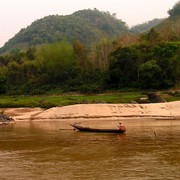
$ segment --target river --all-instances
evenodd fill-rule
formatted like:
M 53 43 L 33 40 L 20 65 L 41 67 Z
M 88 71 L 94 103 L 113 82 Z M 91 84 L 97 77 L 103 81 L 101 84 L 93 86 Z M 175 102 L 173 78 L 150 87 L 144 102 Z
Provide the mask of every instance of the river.
M 68 180 L 75 179 L 79 180 L 83 179 L 90 180 L 95 180 L 99 179 L 106 180 L 117 180 L 121 179 L 126 180 L 161 180 L 179 180 L 180 176 L 180 126 L 160 127 L 130 127 L 125 134 L 108 134 L 104 133 L 100 134 L 96 133 L 84 133 L 71 130 L 59 130 L 60 123 L 40 123 L 17 123 L 13 125 L 0 127 L 0 179 L 5 180 L 59 180 Z

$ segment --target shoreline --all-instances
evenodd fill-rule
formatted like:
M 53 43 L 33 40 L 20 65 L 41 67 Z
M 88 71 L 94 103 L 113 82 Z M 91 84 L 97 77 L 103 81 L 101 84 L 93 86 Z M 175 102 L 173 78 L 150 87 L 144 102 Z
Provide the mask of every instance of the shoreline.
M 25 122 L 29 122 L 33 123 L 38 122 L 61 122 L 62 126 L 62 129 L 73 129 L 69 125 L 70 123 L 79 122 L 96 127 L 114 127 L 120 121 L 126 126 L 180 126 L 180 101 L 176 101 L 174 102 L 150 104 L 80 104 L 68 106 L 58 107 L 51 108 L 46 110 L 39 108 L 14 108 L 0 109 L 6 114 L 14 119 L 18 123 Z

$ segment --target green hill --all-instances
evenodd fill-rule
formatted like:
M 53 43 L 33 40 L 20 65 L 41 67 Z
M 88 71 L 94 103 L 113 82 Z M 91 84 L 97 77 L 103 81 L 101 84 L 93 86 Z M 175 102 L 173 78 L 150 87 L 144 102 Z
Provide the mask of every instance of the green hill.
M 170 16 L 162 22 L 155 27 L 155 29 L 159 34 L 160 37 L 165 41 L 180 41 L 180 1 L 178 1 L 173 7 L 173 8 L 168 11 L 168 12 Z
M 159 35 L 161 40 L 166 41 L 179 41 L 180 39 L 180 1 L 179 1 L 167 12 L 169 13 L 169 17 L 165 19 L 154 19 L 145 23 L 134 26 L 129 30 L 134 33 L 145 33 L 151 30 L 152 28 L 157 31 Z
M 155 26 L 156 26 L 161 23 L 164 19 L 156 19 L 158 18 L 154 19 L 150 21 L 140 24 L 137 25 L 132 27 L 130 30 L 134 33 L 141 33 L 149 31 L 149 30 Z
M 65 38 L 70 41 L 78 40 L 86 44 L 90 44 L 99 40 L 103 37 L 115 38 L 123 33 L 128 31 L 126 24 L 112 15 L 108 12 L 101 12 L 96 9 L 92 10 L 88 9 L 89 10 L 84 10 L 78 11 L 70 15 L 63 16 L 57 15 L 51 15 L 35 21 L 31 25 L 26 28 L 22 29 L 0 49 L 0 53 L 4 52 L 9 51 L 14 48 L 24 48 L 39 45 L 45 43 L 50 43 L 55 41 L 59 41 Z
M 158 32 L 160 37 L 165 41 L 180 41 L 180 15 L 176 16 L 171 16 L 155 27 L 155 31 L 156 29 L 157 31 Z

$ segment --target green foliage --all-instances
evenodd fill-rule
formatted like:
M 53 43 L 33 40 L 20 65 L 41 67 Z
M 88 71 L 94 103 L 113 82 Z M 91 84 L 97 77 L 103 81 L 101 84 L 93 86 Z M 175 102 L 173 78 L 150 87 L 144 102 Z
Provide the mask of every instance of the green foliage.
M 153 42 L 158 42 L 160 40 L 158 32 L 152 28 L 152 29 L 148 32 L 146 37 L 148 41 Z
M 141 65 L 140 64 L 139 71 L 139 77 L 141 84 L 142 88 L 149 89 L 157 89 L 161 87 L 162 76 L 161 75 L 162 71 L 160 67 L 156 64 L 156 61 L 152 60 L 153 61 L 149 61 Z
M 180 14 L 180 1 L 178 1 L 173 7 L 172 9 L 168 11 L 169 15 L 172 16 L 179 16 Z
M 2 56 L 0 56 L 0 67 L 6 66 L 8 63 L 6 58 Z
M 112 52 L 110 58 L 109 68 L 106 74 L 106 82 L 108 86 L 115 88 L 133 87 L 137 87 L 145 89 L 152 89 L 167 88 L 172 87 L 179 82 L 180 72 L 180 48 L 179 43 L 153 43 L 149 42 L 130 47 L 118 48 Z
M 180 43 L 173 43 L 167 42 L 169 43 L 160 43 L 155 46 L 154 45 L 153 51 L 155 56 L 160 59 L 163 58 L 170 58 L 177 54 L 178 55 L 179 55 L 179 51 L 178 53 L 180 46 L 179 48 L 180 44 Z
M 137 49 L 133 47 L 125 47 L 123 48 L 119 48 L 113 52 L 112 52 L 110 56 L 109 75 L 108 81 L 111 85 L 113 87 L 120 87 L 120 88 L 124 87 L 128 87 L 136 85 L 133 83 L 137 80 L 138 76 L 138 65 L 140 61 L 139 53 Z
M 2 94 L 6 92 L 7 88 L 7 81 L 6 72 L 5 68 L 0 67 L 0 94 Z
M 177 11 L 174 11 L 174 9 L 172 9 L 172 13 L 170 10 L 171 14 L 170 17 L 166 19 L 155 27 L 154 28 L 159 34 L 161 42 L 162 41 L 180 41 L 180 13 L 179 15 L 180 11 L 179 7 L 180 3 L 180 0 L 178 4 L 177 8 L 178 7 Z
M 35 48 L 29 48 L 26 53 L 26 57 L 30 60 L 34 60 L 35 58 L 35 50 L 36 52 Z
M 84 85 L 80 86 L 78 90 L 79 90 L 80 93 L 85 94 L 97 94 L 102 92 L 102 87 L 99 85 L 91 84 L 89 85 Z
M 18 33 L 4 45 L 4 47 L 0 49 L 0 53 L 9 51 L 14 48 L 27 48 L 38 45 L 46 43 L 50 43 L 60 41 L 65 38 L 71 42 L 75 40 L 78 40 L 88 45 L 89 45 L 98 41 L 105 36 L 110 38 L 114 38 L 128 31 L 128 29 L 124 22 L 115 18 L 114 16 L 109 14 L 110 13 L 101 12 L 97 10 L 93 10 L 87 9 L 89 10 L 84 10 L 78 11 L 71 15 L 64 16 L 54 15 L 48 16 L 41 19 L 37 20 L 25 29 L 23 29 Z
M 152 28 L 156 26 L 162 22 L 162 21 L 166 19 L 156 19 L 158 18 L 154 19 L 150 21 L 140 24 L 137 25 L 132 27 L 130 30 L 134 33 L 142 33 L 147 32 Z
M 173 87 L 180 82 L 180 46 L 179 42 L 158 43 L 158 42 L 143 41 L 142 43 L 125 47 L 113 47 L 113 44 L 102 42 L 100 43 L 93 49 L 88 50 L 83 44 L 76 40 L 73 45 L 64 40 L 59 43 L 46 44 L 33 51 L 29 50 L 26 52 L 15 54 L 11 54 L 2 58 L 3 65 L 0 69 L 0 80 L 1 84 L 0 89 L 0 93 L 6 93 L 10 95 L 15 94 L 22 94 L 35 95 L 46 94 L 49 92 L 53 92 L 55 88 L 58 92 L 80 91 L 79 92 L 88 94 L 99 93 L 107 89 L 115 88 L 116 89 L 133 88 L 154 89 Z M 32 56 L 29 56 L 29 52 Z
M 141 97 L 141 92 L 131 92 L 121 93 L 113 92 L 115 93 L 110 93 L 98 95 L 66 95 L 62 94 L 51 96 L 40 95 L 38 96 L 12 96 L 0 96 L 0 107 L 4 108 L 11 107 L 37 107 L 48 108 L 56 106 L 63 106 L 67 105 L 85 103 L 83 102 L 92 103 L 96 102 L 113 103 L 127 103 Z
M 180 74 L 180 44 L 176 43 L 161 43 L 157 45 L 153 48 L 154 56 L 157 60 L 157 64 L 161 67 L 162 71 L 162 79 L 163 79 L 162 83 L 162 87 L 165 88 L 171 87 L 175 85 L 179 80 Z
M 18 62 L 13 61 L 8 64 L 7 80 L 8 84 L 15 85 L 19 85 L 23 83 L 24 81 L 25 83 L 25 79 L 21 70 L 21 68 L 20 64 L 16 63 Z
M 46 75 L 46 83 L 53 83 L 58 82 L 58 84 L 62 84 L 67 83 L 68 80 L 72 77 L 74 72 L 73 68 L 75 63 L 74 58 L 74 53 L 73 48 L 70 44 L 65 41 L 61 41 L 60 43 L 56 43 L 44 45 L 40 48 L 38 49 L 37 53 L 38 65 L 40 73 L 45 73 Z
M 8 47 L 10 52 L 0 57 L 0 94 L 5 93 L 9 95 L 25 94 L 26 95 L 36 95 L 67 92 L 79 92 L 85 94 L 92 94 L 101 93 L 105 90 L 110 89 L 130 89 L 128 88 L 152 89 L 169 88 L 180 84 L 180 44 L 177 40 L 178 35 L 178 31 L 174 25 L 174 21 L 169 21 L 173 28 L 173 32 L 177 31 L 175 35 L 168 30 L 161 31 L 157 28 L 151 29 L 150 31 L 139 36 L 128 34 L 114 41 L 108 38 L 109 36 L 113 37 L 126 31 L 127 29 L 124 23 L 118 20 L 107 12 L 100 12 L 96 10 L 85 10 L 77 12 L 69 16 L 49 16 L 35 22 L 26 29 L 24 29 L 13 39 L 9 43 Z M 58 104 L 46 100 L 42 103 L 36 103 L 32 106 L 37 106 L 50 107 Z M 20 49 L 14 41 L 20 38 L 17 42 L 26 47 L 27 50 Z M 35 47 L 29 47 L 32 45 L 40 44 L 43 43 L 43 45 Z M 173 39 L 174 42 L 165 40 Z M 178 19 L 177 16 L 171 19 Z M 75 100 L 69 103 L 75 103 Z M 26 46 L 26 42 L 30 44 Z

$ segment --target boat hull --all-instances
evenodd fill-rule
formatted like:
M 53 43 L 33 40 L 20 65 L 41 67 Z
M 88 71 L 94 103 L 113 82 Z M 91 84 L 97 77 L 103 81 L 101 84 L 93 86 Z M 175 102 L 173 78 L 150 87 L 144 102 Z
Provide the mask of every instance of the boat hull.
M 100 129 L 94 128 L 84 127 L 74 124 L 70 124 L 71 126 L 80 131 L 85 132 L 92 132 L 107 133 L 123 133 L 127 130 L 123 129 L 124 130 L 117 129 Z

